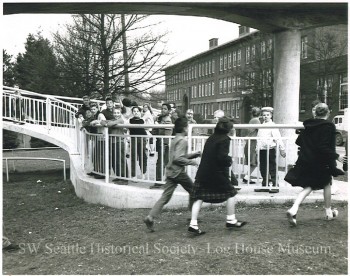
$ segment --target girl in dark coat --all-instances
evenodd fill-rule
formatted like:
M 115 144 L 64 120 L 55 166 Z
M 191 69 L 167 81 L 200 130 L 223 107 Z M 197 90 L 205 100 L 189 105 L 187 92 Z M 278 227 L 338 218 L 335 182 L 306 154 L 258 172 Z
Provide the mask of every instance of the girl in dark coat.
M 233 128 L 233 121 L 227 117 L 219 118 L 219 120 L 213 133 L 208 139 L 204 147 L 200 165 L 197 172 L 193 190 L 193 200 L 195 201 L 192 208 L 192 215 L 190 224 L 188 231 L 195 234 L 200 235 L 205 233 L 198 228 L 197 218 L 203 202 L 216 203 L 227 201 L 227 218 L 226 227 L 228 228 L 241 227 L 247 223 L 236 220 L 235 213 L 235 202 L 234 197 L 237 193 L 237 192 L 231 182 L 229 174 L 229 169 L 232 163 L 232 158 L 228 155 L 230 146 L 230 139 L 228 134 Z
M 295 142 L 300 148 L 298 159 L 295 166 L 297 177 L 294 181 L 290 181 L 292 186 L 300 186 L 304 188 L 298 195 L 292 207 L 287 212 L 288 220 L 292 226 L 296 226 L 296 216 L 299 206 L 310 193 L 313 190 L 323 189 L 326 213 L 326 217 L 329 221 L 338 215 L 337 209 L 331 209 L 331 182 L 332 176 L 337 176 L 344 173 L 340 170 L 336 168 L 336 161 L 339 156 L 335 150 L 335 138 L 336 132 L 335 125 L 331 122 L 327 120 L 329 116 L 329 109 L 327 105 L 323 103 L 319 103 L 315 108 L 315 118 L 309 119 L 304 122 L 304 128 Z

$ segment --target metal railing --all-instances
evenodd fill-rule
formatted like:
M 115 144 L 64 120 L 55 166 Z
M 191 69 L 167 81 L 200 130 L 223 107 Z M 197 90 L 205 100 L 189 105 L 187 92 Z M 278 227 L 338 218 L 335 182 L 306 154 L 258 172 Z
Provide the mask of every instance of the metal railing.
M 168 157 L 171 153 L 169 150 L 172 136 L 153 135 L 151 136 L 117 134 L 109 134 L 107 126 L 102 133 L 98 134 L 89 133 L 83 130 L 82 148 L 84 169 L 86 173 L 92 173 L 105 176 L 105 182 L 109 183 L 111 178 L 125 180 L 149 183 L 157 183 L 164 184 L 165 176 L 165 169 Z M 263 182 L 267 185 L 275 182 L 277 187 L 286 173 L 290 165 L 295 163 L 296 157 L 296 148 L 295 144 L 296 134 L 281 138 L 277 140 L 276 153 L 275 161 L 276 165 L 275 171 L 270 171 L 270 148 L 267 148 L 266 165 L 266 179 L 262 179 L 260 170 L 261 164 L 264 161 L 259 150 L 256 151 L 257 159 L 257 167 L 251 172 L 251 158 L 250 154 L 245 155 L 245 149 L 250 152 L 253 142 L 260 140 L 273 140 L 273 138 L 247 137 L 242 137 L 236 136 L 234 132 L 231 137 L 230 154 L 233 160 L 231 171 L 239 181 L 239 185 L 243 185 L 242 178 L 247 177 L 247 183 L 254 181 L 256 186 L 261 186 Z M 191 135 L 193 128 L 210 129 L 214 129 L 215 125 L 211 124 L 201 125 L 189 125 L 188 142 L 188 151 L 203 151 L 205 143 L 210 135 L 194 136 Z M 295 133 L 295 129 L 303 128 L 301 125 L 278 125 L 270 126 L 241 124 L 243 125 L 235 125 L 235 129 L 262 128 L 267 128 L 288 129 Z M 165 128 L 165 125 L 129 125 L 125 124 L 116 126 L 119 128 Z M 151 156 L 150 145 L 155 138 L 158 141 L 155 155 Z M 187 166 L 187 173 L 194 179 L 197 167 Z M 282 142 L 285 145 L 286 157 L 282 158 L 279 151 L 279 146 Z M 172 128 L 174 125 L 166 125 L 166 128 Z M 200 157 L 196 160 L 200 164 Z
M 171 136 L 154 135 L 146 136 L 123 134 L 110 134 L 107 127 L 103 128 L 103 133 L 96 134 L 81 130 L 81 123 L 74 116 L 77 110 L 75 106 L 65 102 L 52 95 L 45 95 L 14 88 L 4 87 L 3 94 L 3 119 L 12 120 L 16 122 L 40 125 L 52 134 L 60 134 L 68 140 L 75 142 L 77 150 L 81 155 L 84 172 L 105 176 L 106 184 L 112 178 L 150 183 L 164 183 L 166 167 L 170 153 Z M 303 128 L 302 124 L 281 125 L 283 124 L 267 125 L 236 124 L 234 128 L 234 132 L 230 134 L 231 138 L 230 154 L 233 160 L 231 171 L 240 181 L 245 174 L 249 183 L 252 179 L 258 187 L 263 183 L 280 183 L 289 166 L 295 162 L 297 155 L 297 150 L 295 144 L 296 135 L 294 130 Z M 251 129 L 262 129 L 260 128 L 277 129 L 282 130 L 282 138 L 277 141 L 276 155 L 275 160 L 276 165 L 275 172 L 270 171 L 270 154 L 275 154 L 267 149 L 266 162 L 261 156 L 261 151 L 256 151 L 257 161 L 257 168 L 251 171 L 251 156 L 244 153 L 245 149 L 249 152 L 257 140 L 267 138 L 245 137 L 237 136 L 238 130 Z M 203 150 L 206 141 L 209 136 L 209 131 L 213 132 L 216 124 L 190 124 L 188 130 L 188 151 L 194 151 Z M 173 128 L 173 125 L 134 125 L 125 124 L 116 126 L 123 129 L 138 128 L 148 129 L 153 128 Z M 278 145 L 284 143 L 286 150 L 286 158 L 280 157 Z M 194 178 L 197 168 L 188 165 L 187 170 L 190 177 Z M 261 179 L 261 162 L 266 163 L 266 174 L 266 179 Z M 154 155 L 152 157 L 151 150 L 157 144 Z M 269 179 L 270 174 L 276 179 Z M 200 156 L 197 161 L 200 162 Z
M 22 124 L 31 124 L 43 126 L 49 134 L 59 134 L 66 137 L 77 144 L 78 144 L 77 135 L 74 130 L 76 126 L 75 114 L 78 109 L 72 105 L 61 100 L 52 95 L 46 95 L 9 87 L 3 87 L 3 104 L 2 113 L 3 119 Z
M 61 162 L 63 163 L 63 178 L 65 182 L 66 180 L 66 161 L 63 159 L 48 158 L 38 157 L 4 157 L 3 160 L 5 160 L 6 175 L 7 181 L 8 183 L 9 181 L 9 169 L 8 160 L 45 160 Z

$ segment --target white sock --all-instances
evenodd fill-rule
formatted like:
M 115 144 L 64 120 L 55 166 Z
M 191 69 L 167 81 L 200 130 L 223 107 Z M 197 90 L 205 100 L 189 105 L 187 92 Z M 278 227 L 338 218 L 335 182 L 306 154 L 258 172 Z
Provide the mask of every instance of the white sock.
M 227 222 L 232 223 L 233 223 L 233 224 L 237 222 L 235 214 L 231 215 L 227 215 Z
M 332 209 L 330 208 L 325 208 L 326 212 L 326 216 L 327 215 L 331 217 L 333 216 Z
M 193 229 L 198 229 L 198 224 L 197 220 L 195 220 L 191 219 L 190 223 L 190 227 L 195 228 Z

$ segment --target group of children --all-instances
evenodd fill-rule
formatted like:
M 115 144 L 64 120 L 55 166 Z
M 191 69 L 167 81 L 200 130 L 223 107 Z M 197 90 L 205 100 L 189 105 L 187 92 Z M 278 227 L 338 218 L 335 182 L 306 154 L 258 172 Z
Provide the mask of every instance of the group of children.
M 228 134 L 233 128 L 232 118 L 223 117 L 218 119 L 214 132 L 208 139 L 202 152 L 188 154 L 186 137 L 188 122 L 180 118 L 175 121 L 175 129 L 176 135 L 171 146 L 173 155 L 167 166 L 167 177 L 163 194 L 145 218 L 144 222 L 150 231 L 154 231 L 154 220 L 159 216 L 162 209 L 169 201 L 177 185 L 180 184 L 190 194 L 189 207 L 192 213 L 188 232 L 195 235 L 202 235 L 206 233 L 198 227 L 198 215 L 203 202 L 216 203 L 227 201 L 227 213 L 226 228 L 230 229 L 243 227 L 247 222 L 237 220 L 235 212 L 235 196 L 237 192 L 229 176 L 229 168 L 232 164 L 232 158 L 229 154 L 230 140 Z M 287 212 L 288 221 L 292 226 L 296 226 L 296 214 L 300 205 L 312 190 L 324 189 L 326 217 L 327 220 L 331 220 L 338 216 L 338 211 L 331 208 L 331 194 L 330 190 L 331 176 L 337 176 L 345 173 L 336 168 L 336 159 L 342 160 L 335 151 L 335 139 L 334 124 L 328 121 L 329 110 L 327 105 L 320 103 L 315 108 L 315 117 L 304 122 L 305 128 L 295 143 L 301 147 L 297 164 L 302 172 L 292 186 L 300 186 L 304 188 L 298 195 L 293 205 Z M 258 142 L 256 148 L 260 152 L 260 162 L 269 162 L 271 176 L 273 176 L 275 169 L 276 146 L 280 146 L 280 153 L 282 157 L 286 156 L 283 144 L 280 140 L 281 136 L 277 129 L 262 129 L 257 130 L 256 137 L 272 138 Z M 194 159 L 201 155 L 201 159 L 194 184 L 185 172 L 186 165 L 199 166 Z M 268 107 L 261 109 L 263 124 L 273 125 L 272 118 L 273 109 Z M 263 166 L 261 171 L 264 179 L 267 175 L 262 171 L 267 168 Z M 305 156 L 310 155 L 312 151 L 309 161 Z

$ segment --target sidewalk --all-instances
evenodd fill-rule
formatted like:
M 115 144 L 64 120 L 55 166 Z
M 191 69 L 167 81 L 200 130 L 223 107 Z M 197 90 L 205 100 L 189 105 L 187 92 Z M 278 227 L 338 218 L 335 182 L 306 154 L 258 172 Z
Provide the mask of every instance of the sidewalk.
M 255 192 L 254 189 L 259 187 L 252 185 L 243 184 L 236 197 L 238 202 L 243 202 L 247 204 L 272 203 L 282 204 L 289 201 L 294 201 L 297 195 L 302 189 L 301 187 L 293 187 L 289 184 L 283 181 L 279 190 L 279 193 Z M 333 180 L 332 189 L 332 202 L 336 201 L 340 202 L 344 201 L 348 201 L 348 182 Z M 169 207 L 174 204 L 174 205 L 178 206 L 179 204 L 185 206 L 188 200 L 188 193 L 179 184 L 176 189 L 173 197 L 169 203 Z M 129 185 L 124 187 L 144 188 L 140 192 L 148 193 L 153 191 L 152 201 L 156 202 L 156 201 L 160 196 L 163 190 L 162 189 L 150 190 L 148 189 L 152 184 L 140 182 L 129 182 Z M 323 202 L 323 190 L 318 190 L 313 192 L 303 201 L 306 203 L 310 203 L 319 201 Z

